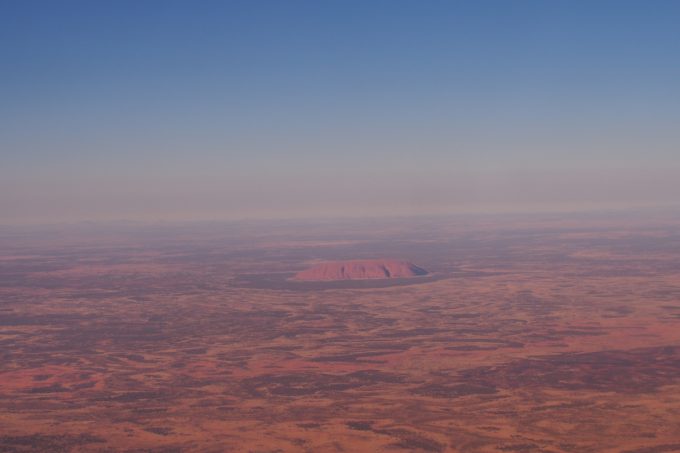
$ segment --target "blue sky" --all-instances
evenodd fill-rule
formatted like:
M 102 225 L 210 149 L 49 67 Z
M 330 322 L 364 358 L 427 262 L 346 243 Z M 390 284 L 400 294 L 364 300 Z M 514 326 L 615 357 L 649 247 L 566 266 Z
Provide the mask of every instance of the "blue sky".
M 672 1 L 186 1 L 46 2 L 4 0 L 0 10 L 0 223 L 127 219 L 154 220 L 437 213 L 466 211 L 563 210 L 676 204 L 680 190 L 680 3 Z

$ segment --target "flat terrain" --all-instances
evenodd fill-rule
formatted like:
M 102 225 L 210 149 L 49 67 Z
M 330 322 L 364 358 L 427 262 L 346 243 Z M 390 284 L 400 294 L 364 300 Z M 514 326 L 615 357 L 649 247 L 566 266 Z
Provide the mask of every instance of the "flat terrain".
M 0 229 L 0 452 L 128 451 L 133 452 L 402 452 L 605 452 L 656 453 L 680 451 L 680 222 L 677 217 L 622 216 L 466 217 L 380 221 L 137 226 Z M 320 260 L 368 259 L 391 255 L 417 263 L 434 274 L 404 282 L 289 282 L 288 277 Z

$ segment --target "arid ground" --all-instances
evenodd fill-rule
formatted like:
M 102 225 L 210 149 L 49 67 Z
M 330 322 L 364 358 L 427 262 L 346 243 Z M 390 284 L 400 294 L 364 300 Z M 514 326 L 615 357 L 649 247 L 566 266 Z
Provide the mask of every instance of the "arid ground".
M 0 452 L 58 452 L 75 451 L 184 452 L 597 452 L 657 453 L 680 451 L 680 220 L 670 215 L 488 216 L 349 221 L 163 225 L 74 226 L 0 229 Z M 339 282 L 295 282 L 287 279 L 315 261 L 385 258 L 407 259 L 433 273 L 416 279 Z

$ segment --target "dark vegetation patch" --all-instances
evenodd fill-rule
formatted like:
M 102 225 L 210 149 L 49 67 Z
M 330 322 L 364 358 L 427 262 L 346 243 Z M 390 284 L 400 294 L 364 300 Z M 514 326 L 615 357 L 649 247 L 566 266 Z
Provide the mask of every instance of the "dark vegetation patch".
M 35 394 L 42 393 L 55 393 L 66 392 L 70 390 L 59 383 L 56 383 L 48 386 L 36 387 L 31 388 L 26 392 Z
M 413 393 L 424 396 L 439 398 L 457 398 L 472 395 L 488 395 L 497 393 L 498 391 L 494 386 L 482 383 L 464 383 L 460 384 L 449 385 L 445 384 L 428 384 L 420 386 L 414 389 Z
M 96 443 L 106 443 L 103 438 L 89 434 L 71 435 L 64 434 L 58 435 L 32 434 L 33 435 L 10 436 L 0 436 L 0 451 L 8 453 L 23 452 L 38 452 L 65 453 L 86 445 Z
M 91 317 L 77 314 L 55 314 L 33 315 L 19 315 L 13 314 L 9 315 L 5 314 L 0 317 L 0 326 L 26 326 L 30 325 L 43 326 L 50 326 L 55 325 L 60 326 L 66 324 L 73 324 L 87 319 Z
M 351 363 L 355 362 L 368 363 L 381 363 L 380 361 L 372 360 L 364 360 L 368 357 L 375 357 L 390 354 L 394 354 L 396 350 L 376 350 L 376 351 L 342 354 L 337 355 L 316 357 L 310 360 L 314 362 L 342 362 Z M 406 345 L 402 350 L 409 349 Z
M 428 336 L 440 333 L 445 333 L 450 331 L 449 329 L 437 328 L 414 328 L 410 329 L 406 329 L 392 332 L 381 333 L 381 337 L 390 338 L 401 338 L 419 336 Z
M 448 346 L 444 349 L 450 350 L 465 351 L 488 350 L 495 350 L 501 348 L 523 348 L 525 344 L 517 341 L 481 338 L 454 338 L 452 339 L 446 339 L 447 342 L 452 343 L 464 343 L 461 345 Z
M 647 447 L 637 448 L 639 449 L 627 450 L 623 451 L 622 453 L 658 453 L 675 452 L 680 451 L 680 443 L 676 443 L 672 444 L 665 444 Z
M 48 374 L 39 374 L 41 375 L 37 375 L 33 376 L 33 380 L 36 381 L 44 381 L 48 379 L 54 375 Z
M 493 346 L 489 346 L 483 347 L 485 346 L 468 345 L 465 345 L 461 346 L 453 346 L 444 348 L 447 350 L 462 351 L 487 351 L 499 349 L 497 347 Z
M 414 432 L 403 429 L 380 429 L 378 430 L 373 430 L 373 432 L 394 437 L 398 439 L 392 446 L 412 451 L 441 452 L 445 451 L 446 447 L 447 446 L 437 441 Z
M 303 373 L 276 375 L 263 375 L 245 379 L 240 382 L 246 392 L 253 396 L 264 397 L 269 395 L 278 396 L 301 396 L 319 394 L 330 394 L 373 385 L 389 383 L 401 383 L 404 379 L 402 375 L 373 370 L 364 370 L 345 374 L 307 373 Z
M 506 364 L 490 367 L 480 367 L 462 372 L 460 376 L 470 382 L 486 381 L 499 388 L 547 387 L 568 390 L 587 390 L 608 392 L 635 393 L 653 392 L 661 386 L 676 383 L 680 378 L 680 347 L 674 346 L 643 348 L 626 351 L 607 351 L 587 353 L 569 353 L 518 360 Z
M 144 362 L 146 361 L 144 356 L 139 354 L 128 354 L 124 355 L 124 359 L 125 358 L 132 361 L 137 362 Z
M 572 409 L 583 409 L 590 406 L 594 404 L 592 401 L 574 401 L 572 402 L 568 402 L 556 404 L 552 404 L 532 407 L 532 412 L 543 411 L 557 410 Z
M 165 436 L 169 435 L 173 433 L 173 429 L 168 427 L 149 427 L 144 429 L 146 431 L 155 434 L 163 436 Z
M 622 306 L 624 305 L 620 306 L 605 308 L 605 311 L 616 315 L 623 316 L 628 315 L 634 312 L 634 309 L 628 306 Z
M 538 445 L 529 443 L 521 443 L 523 444 L 518 444 L 504 445 L 498 446 L 498 450 L 505 452 L 528 453 L 532 452 L 543 451 Z
M 172 395 L 169 391 L 165 392 L 159 391 L 132 391 L 130 392 L 125 392 L 121 394 L 107 398 L 107 400 L 125 403 L 132 403 L 143 400 L 162 400 Z
M 74 390 L 80 390 L 92 388 L 98 383 L 95 381 L 89 381 L 91 382 L 86 382 L 78 384 L 73 385 L 72 388 Z
M 140 449 L 126 450 L 125 453 L 183 453 L 187 450 L 181 447 L 165 446 L 160 447 L 148 448 Z
M 606 335 L 605 331 L 599 328 L 593 329 L 578 329 L 548 330 L 549 335 L 557 336 L 561 338 L 567 337 L 578 336 L 597 336 Z
M 345 423 L 347 424 L 346 425 L 349 429 L 363 431 L 371 431 L 372 429 L 372 422 L 360 421 L 349 421 Z
M 297 426 L 304 429 L 317 429 L 321 427 L 322 425 L 318 423 L 299 423 L 295 426 Z

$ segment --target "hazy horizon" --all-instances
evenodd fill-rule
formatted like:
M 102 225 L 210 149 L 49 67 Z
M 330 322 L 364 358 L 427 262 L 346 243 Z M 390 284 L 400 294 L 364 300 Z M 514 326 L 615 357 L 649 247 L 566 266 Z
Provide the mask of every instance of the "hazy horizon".
M 679 205 L 680 85 L 680 4 L 673 2 L 414 2 L 171 2 L 130 2 L 98 3 L 70 2 L 5 2 L 0 11 L 0 97 L 0 224 L 127 220 L 138 221 L 178 221 L 271 218 L 414 215 L 469 212 L 578 211 Z

